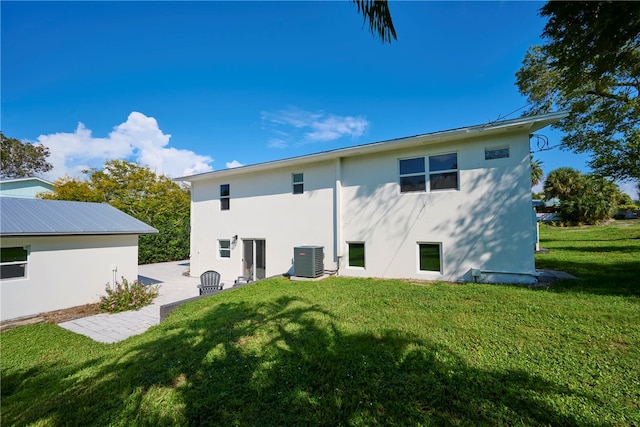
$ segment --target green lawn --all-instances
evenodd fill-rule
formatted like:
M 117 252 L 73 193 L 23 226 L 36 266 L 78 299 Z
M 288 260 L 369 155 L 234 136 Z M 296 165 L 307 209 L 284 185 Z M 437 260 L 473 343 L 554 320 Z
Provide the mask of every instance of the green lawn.
M 591 228 L 541 229 L 542 245 L 553 252 L 536 257 L 541 267 L 565 269 L 583 279 L 560 284 L 547 290 L 480 284 L 413 283 L 406 281 L 335 278 L 319 282 L 291 282 L 283 278 L 272 279 L 183 305 L 162 324 L 137 337 L 112 345 L 99 344 L 53 325 L 34 325 L 1 333 L 2 425 L 220 425 L 224 426 L 369 425 L 640 425 L 640 306 L 638 277 L 640 262 L 640 221 Z

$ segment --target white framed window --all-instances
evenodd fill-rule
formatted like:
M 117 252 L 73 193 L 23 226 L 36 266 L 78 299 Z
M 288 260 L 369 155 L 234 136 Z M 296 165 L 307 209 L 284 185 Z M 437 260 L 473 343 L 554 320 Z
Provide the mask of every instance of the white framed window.
M 227 239 L 222 239 L 218 240 L 218 252 L 219 258 L 230 258 L 231 254 L 231 241 Z
M 29 247 L 8 247 L 0 249 L 0 279 L 24 278 L 27 277 L 29 252 Z
M 485 160 L 491 160 L 505 158 L 510 158 L 510 153 L 509 146 L 504 146 L 500 147 L 485 147 Z
M 429 174 L 430 190 L 432 191 L 453 189 L 458 190 L 459 188 L 457 152 L 439 155 L 429 156 Z
M 221 210 L 229 210 L 230 208 L 230 185 L 228 184 L 224 184 L 220 185 L 220 194 Z
M 348 266 L 351 267 L 365 268 L 365 242 L 348 242 Z
M 296 173 L 292 174 L 292 184 L 293 194 L 303 194 L 304 192 L 304 174 L 302 173 Z
M 410 192 L 426 192 L 426 180 L 425 157 L 416 157 L 418 158 L 399 159 L 399 167 L 400 189 L 401 193 Z
M 442 273 L 442 247 L 441 243 L 418 242 L 417 246 L 418 252 L 418 270 L 421 272 L 433 272 Z

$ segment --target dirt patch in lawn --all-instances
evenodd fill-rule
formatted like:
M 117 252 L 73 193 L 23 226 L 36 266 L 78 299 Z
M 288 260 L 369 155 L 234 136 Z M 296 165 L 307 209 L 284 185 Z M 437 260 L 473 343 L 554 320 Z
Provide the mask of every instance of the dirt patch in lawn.
M 0 322 L 0 331 L 11 329 L 21 326 L 47 322 L 49 323 L 56 324 L 100 313 L 98 304 L 89 304 L 85 305 L 79 306 L 38 314 L 38 315 L 19 318 Z
M 100 313 L 98 304 L 88 304 L 86 305 L 78 306 L 66 309 L 59 310 L 43 313 L 42 315 L 47 322 L 56 324 L 75 319 L 83 317 L 90 316 Z

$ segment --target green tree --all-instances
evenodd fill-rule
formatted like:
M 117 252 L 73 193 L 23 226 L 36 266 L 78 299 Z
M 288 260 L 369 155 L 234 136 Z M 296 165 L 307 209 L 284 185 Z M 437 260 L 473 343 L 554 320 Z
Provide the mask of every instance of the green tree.
M 561 200 L 565 199 L 571 195 L 579 194 L 582 190 L 583 182 L 583 178 L 580 172 L 570 167 L 563 167 L 550 172 L 546 179 L 543 187 L 546 199 L 549 200 L 553 198 L 557 198 Z
M 54 183 L 55 189 L 53 194 L 41 196 L 46 199 L 69 200 L 108 203 L 118 209 L 158 229 L 158 235 L 141 235 L 139 242 L 139 260 L 140 264 L 186 259 L 189 255 L 190 195 L 187 187 L 182 187 L 165 176 L 158 175 L 146 167 L 119 160 L 106 161 L 103 170 L 93 169 L 86 171 L 87 179 L 83 180 L 67 177 L 60 179 Z
M 564 167 L 552 171 L 547 178 L 544 185 L 544 192 L 547 199 L 556 198 L 560 199 L 559 212 L 563 220 L 574 223 L 594 224 L 611 218 L 615 207 L 625 202 L 626 196 L 613 181 L 598 175 L 592 174 L 584 175 L 572 168 Z
M 577 152 L 588 152 L 592 154 L 591 165 L 597 173 L 617 179 L 640 180 L 640 101 L 638 97 L 640 90 L 640 2 L 568 2 L 550 1 L 541 10 L 541 15 L 549 18 L 543 32 L 544 44 L 530 48 L 525 56 L 522 68 L 516 73 L 518 89 L 527 97 L 532 107 L 526 114 L 546 112 L 558 109 L 568 111 L 570 116 L 555 125 L 566 133 L 562 140 L 563 146 Z
M 43 173 L 52 169 L 52 165 L 46 161 L 50 153 L 48 148 L 40 144 L 36 145 L 22 142 L 14 138 L 8 138 L 0 131 L 0 177 L 5 178 L 20 178 L 32 176 L 38 173 Z
M 535 186 L 539 183 L 542 178 L 544 174 L 542 167 L 542 161 L 533 159 L 533 156 L 530 157 L 531 167 L 531 187 Z

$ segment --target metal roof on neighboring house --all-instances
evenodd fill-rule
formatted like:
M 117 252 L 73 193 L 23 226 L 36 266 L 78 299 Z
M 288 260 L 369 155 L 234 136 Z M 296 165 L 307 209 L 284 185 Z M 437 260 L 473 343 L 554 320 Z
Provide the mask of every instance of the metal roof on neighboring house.
M 90 235 L 148 234 L 157 234 L 157 230 L 141 221 L 105 203 L 94 203 L 3 197 L 0 200 L 0 236 L 6 237 L 15 236 Z

